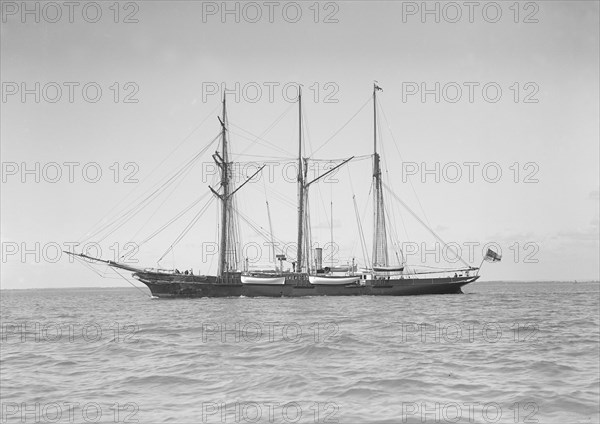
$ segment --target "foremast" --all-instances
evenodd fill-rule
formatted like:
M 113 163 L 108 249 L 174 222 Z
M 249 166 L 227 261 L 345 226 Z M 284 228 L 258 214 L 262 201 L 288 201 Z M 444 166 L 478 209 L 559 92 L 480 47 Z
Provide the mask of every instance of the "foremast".
M 221 176 L 220 185 L 222 192 L 220 193 L 209 186 L 214 195 L 221 200 L 221 215 L 220 220 L 221 226 L 220 231 L 218 276 L 222 278 L 227 276 L 228 272 L 239 272 L 241 255 L 239 251 L 239 232 L 234 195 L 258 174 L 264 169 L 265 165 L 259 168 L 254 174 L 249 177 L 240 185 L 234 188 L 232 184 L 232 178 L 233 164 L 229 159 L 229 151 L 227 131 L 226 89 L 223 96 L 223 119 L 219 118 L 222 127 L 221 138 L 221 152 L 214 152 L 213 159 L 221 171 Z
M 384 267 L 388 266 L 388 256 L 387 237 L 385 215 L 383 192 L 382 183 L 380 161 L 380 157 L 377 151 L 377 91 L 383 90 L 374 82 L 373 91 L 374 134 L 373 174 L 373 201 L 374 225 L 373 252 L 372 256 L 373 260 L 372 266 Z
M 302 272 L 303 250 L 304 213 L 305 201 L 305 193 L 304 176 L 302 152 L 302 118 L 301 87 L 299 84 L 298 89 L 298 102 L 299 124 L 298 153 L 298 170 L 297 181 L 298 203 L 297 232 L 297 251 L 295 271 L 298 272 Z
M 237 224 L 234 218 L 233 195 L 237 190 L 232 191 L 231 180 L 231 166 L 227 134 L 227 122 L 226 93 L 224 93 L 222 103 L 223 107 L 222 112 L 222 118 L 219 119 L 222 128 L 221 133 L 221 152 L 215 152 L 213 158 L 221 172 L 221 177 L 220 181 L 221 193 L 209 187 L 213 193 L 220 199 L 221 203 L 219 253 L 218 276 L 221 277 L 225 276 L 228 272 L 237 270 L 238 266 L 237 239 Z

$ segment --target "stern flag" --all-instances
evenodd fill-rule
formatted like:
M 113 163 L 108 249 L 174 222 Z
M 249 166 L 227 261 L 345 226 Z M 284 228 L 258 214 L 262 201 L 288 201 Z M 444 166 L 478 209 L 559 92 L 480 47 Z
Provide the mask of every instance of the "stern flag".
M 501 261 L 501 255 L 500 255 L 491 249 L 488 248 L 487 252 L 484 258 L 484 260 L 491 262 Z

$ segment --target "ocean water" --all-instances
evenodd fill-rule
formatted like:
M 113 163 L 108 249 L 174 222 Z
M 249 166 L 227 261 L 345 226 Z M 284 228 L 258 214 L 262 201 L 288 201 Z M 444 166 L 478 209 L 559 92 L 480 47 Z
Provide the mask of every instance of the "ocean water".
M 464 295 L 401 297 L 323 297 L 287 299 L 247 298 L 170 300 L 151 299 L 136 289 L 73 289 L 1 291 L 0 391 L 2 407 L 1 422 L 16 423 L 50 422 L 229 423 L 496 423 L 599 423 L 600 348 L 599 317 L 600 286 L 596 283 L 477 283 L 466 287 Z

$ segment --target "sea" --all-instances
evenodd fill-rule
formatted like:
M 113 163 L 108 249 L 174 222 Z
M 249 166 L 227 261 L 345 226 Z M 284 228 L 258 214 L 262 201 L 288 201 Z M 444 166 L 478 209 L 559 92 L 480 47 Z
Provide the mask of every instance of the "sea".
M 123 288 L 14 290 L 0 290 L 1 321 L 0 386 L 2 423 L 341 423 L 600 423 L 600 285 L 596 282 L 478 282 L 464 288 L 465 294 L 400 297 L 355 297 L 151 299 L 147 289 Z

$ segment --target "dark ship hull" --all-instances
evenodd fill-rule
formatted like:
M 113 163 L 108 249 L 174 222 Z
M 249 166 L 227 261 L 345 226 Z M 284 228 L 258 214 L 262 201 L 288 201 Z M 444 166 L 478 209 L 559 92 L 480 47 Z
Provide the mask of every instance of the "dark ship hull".
M 164 298 L 234 297 L 292 297 L 315 296 L 358 296 L 362 295 L 377 296 L 394 296 L 440 294 L 455 294 L 462 293 L 461 287 L 477 280 L 480 276 L 462 276 L 442 278 L 414 278 L 406 277 L 399 279 L 379 279 L 361 280 L 357 283 L 342 285 L 312 285 L 308 280 L 308 274 L 286 274 L 285 284 L 281 285 L 261 284 L 242 284 L 239 273 L 229 274 L 222 278 L 211 276 L 200 276 L 180 274 L 172 274 L 148 272 L 135 272 L 134 277 L 149 287 L 153 296 Z

